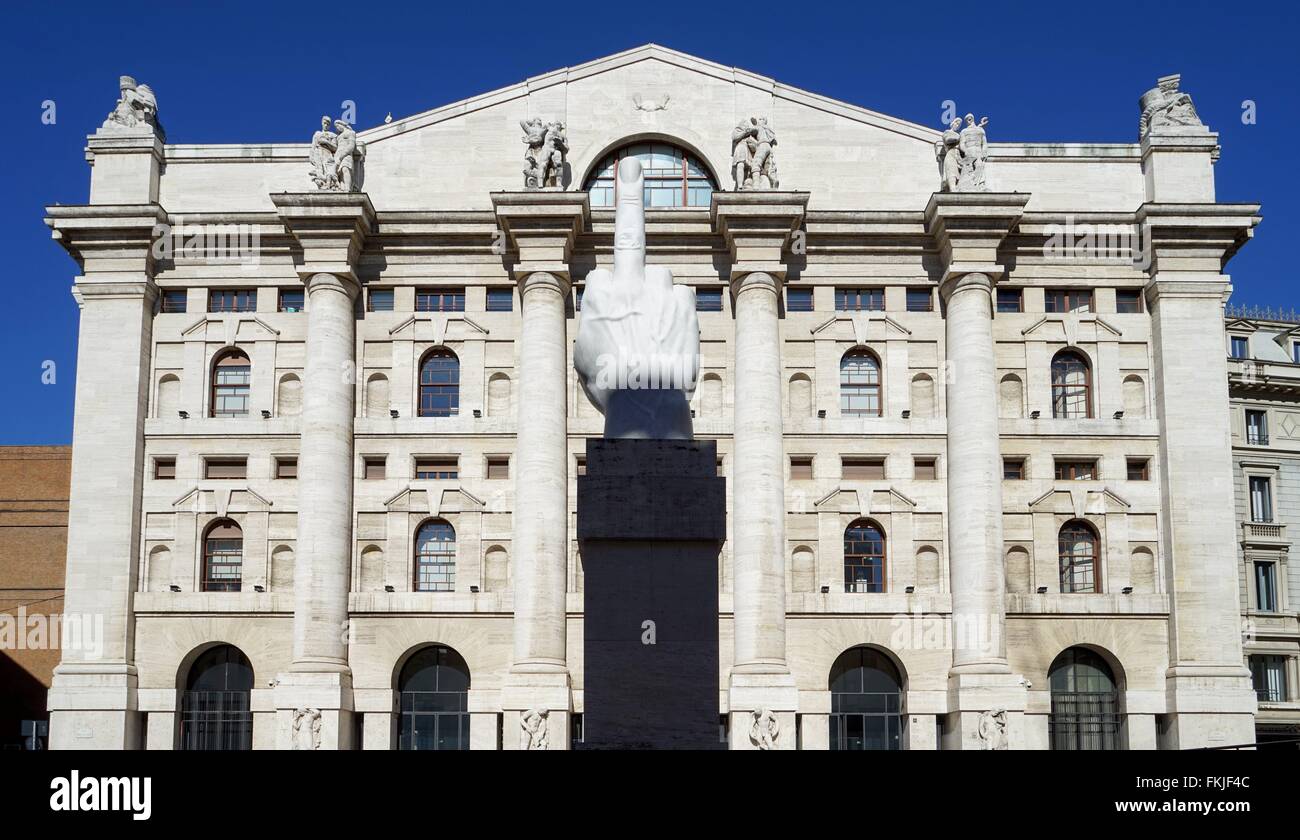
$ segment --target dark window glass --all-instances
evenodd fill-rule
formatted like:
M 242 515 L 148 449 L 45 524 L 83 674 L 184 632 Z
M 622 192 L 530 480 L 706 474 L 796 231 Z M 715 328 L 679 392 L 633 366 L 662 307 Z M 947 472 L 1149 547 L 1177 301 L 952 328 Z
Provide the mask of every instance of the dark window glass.
M 1148 459 L 1134 459 L 1132 458 L 1127 460 L 1127 479 L 1133 481 L 1145 481 L 1149 480 L 1149 463 Z
M 786 291 L 786 306 L 787 312 L 810 312 L 814 310 L 813 290 L 808 288 L 795 289 L 789 287 Z
M 468 692 L 470 685 L 470 672 L 462 657 L 453 649 L 441 646 L 431 646 L 416 652 L 403 667 L 398 681 L 400 718 L 398 749 L 403 750 L 469 750 L 469 731 Z
M 901 750 L 903 692 L 901 677 L 896 667 L 883 653 L 869 647 L 855 647 L 841 654 L 831 668 L 829 683 L 832 704 L 829 717 L 829 749 L 834 750 Z
M 914 478 L 917 480 L 932 480 L 936 479 L 936 461 L 933 459 L 915 459 L 914 464 Z
M 1049 671 L 1049 684 L 1051 696 L 1051 712 L 1049 716 L 1049 741 L 1052 750 L 1119 750 L 1120 716 L 1118 712 L 1118 691 L 1112 671 L 1100 655 L 1086 648 L 1074 647 L 1066 650 L 1055 660 Z
M 231 459 L 220 459 L 214 458 L 205 460 L 205 478 L 210 480 L 239 479 L 246 478 L 246 466 L 247 462 L 245 458 Z
M 882 531 L 872 523 L 865 520 L 859 520 L 846 529 L 844 539 L 844 567 L 845 593 L 880 593 L 885 591 L 885 539 Z
M 363 463 L 364 465 L 364 478 L 368 480 L 378 480 L 386 478 L 386 458 L 365 458 Z
M 1070 460 L 1056 459 L 1055 464 L 1055 480 L 1097 480 L 1099 476 L 1097 469 L 1097 462 L 1093 460 Z
M 395 306 L 394 289 L 369 289 L 367 298 L 368 311 L 374 312 L 389 311 L 393 311 Z
M 1247 439 L 1249 445 L 1267 445 L 1269 441 L 1267 414 L 1264 410 L 1247 410 L 1245 412 Z
M 1023 480 L 1025 477 L 1025 463 L 1024 459 L 1013 459 L 1009 458 L 1003 460 L 1003 476 L 1004 480 Z
M 297 458 L 278 458 L 276 461 L 276 479 L 297 479 Z
M 465 307 L 465 295 L 463 287 L 456 289 L 425 289 L 417 290 L 416 294 L 415 311 L 420 312 L 426 311 L 449 312 L 463 312 Z
M 1045 311 L 1049 313 L 1088 312 L 1093 312 L 1093 298 L 1092 291 L 1087 289 L 1047 289 L 1045 293 Z
M 490 288 L 487 291 L 486 310 L 490 312 L 511 312 L 513 309 L 513 290 L 508 288 Z
M 1022 290 L 1018 288 L 997 288 L 997 311 L 1003 313 L 1017 313 L 1023 311 L 1023 299 Z
M 1116 292 L 1117 313 L 1141 313 L 1143 310 L 1143 293 L 1139 290 L 1127 290 L 1121 289 Z
M 880 416 L 882 411 L 880 367 L 876 357 L 866 350 L 854 350 L 845 354 L 840 365 L 841 414 L 845 416 Z
M 1269 523 L 1273 521 L 1270 478 L 1262 476 L 1250 476 L 1249 481 L 1249 490 L 1252 521 L 1260 523 Z
M 280 290 L 279 295 L 279 311 L 283 312 L 298 313 L 303 311 L 304 307 L 304 291 L 300 289 L 291 289 L 287 290 Z
M 906 307 L 908 311 L 919 312 L 927 312 L 933 310 L 933 296 L 932 291 L 928 288 L 921 289 L 909 288 L 906 293 Z
M 185 313 L 187 309 L 187 290 L 183 289 L 168 289 L 161 292 L 160 311 L 164 313 Z
M 1285 702 L 1288 698 L 1286 671 L 1286 658 L 1279 655 L 1251 655 L 1250 660 L 1253 687 L 1260 702 Z
M 1055 356 L 1051 365 L 1051 380 L 1053 416 L 1057 418 L 1091 418 L 1091 374 L 1089 365 L 1080 355 L 1072 351 L 1062 351 Z
M 721 312 L 723 308 L 722 297 L 722 293 L 720 289 L 696 289 L 696 310 L 702 312 Z
M 154 460 L 154 479 L 169 480 L 175 478 L 175 458 L 159 458 Z
M 1275 612 L 1277 607 L 1276 576 L 1276 565 L 1272 562 L 1254 562 L 1256 593 L 1256 599 L 1257 609 L 1262 612 Z
M 416 478 L 424 480 L 449 480 L 458 478 L 458 459 L 454 457 L 448 458 L 422 458 L 416 460 Z
M 1248 338 L 1240 336 L 1232 336 L 1230 340 L 1231 354 L 1231 358 L 1242 359 L 1250 358 Z
M 1058 543 L 1060 578 L 1060 592 L 1065 593 L 1091 593 L 1099 591 L 1096 578 L 1098 567 L 1098 541 L 1097 536 L 1090 526 L 1082 522 L 1071 522 L 1062 527 L 1059 536 Z
M 842 458 L 842 479 L 848 481 L 873 480 L 883 480 L 885 476 L 885 466 L 884 459 L 878 458 L 846 458 Z
M 204 576 L 202 590 L 209 592 L 241 592 L 242 564 L 242 531 L 236 523 L 230 520 L 220 520 L 208 529 L 204 542 Z
M 837 288 L 835 293 L 836 311 L 883 311 L 885 307 L 884 294 L 884 288 Z
M 448 350 L 434 350 L 425 356 L 420 368 L 418 417 L 445 417 L 458 415 L 459 410 L 459 383 L 460 367 L 458 358 Z
M 217 313 L 226 312 L 251 312 L 256 310 L 257 291 L 253 289 L 211 289 L 209 293 L 209 312 Z
M 253 671 L 248 659 L 237 649 L 227 644 L 205 651 L 190 668 L 180 705 L 180 750 L 251 750 L 252 719 L 251 698 Z

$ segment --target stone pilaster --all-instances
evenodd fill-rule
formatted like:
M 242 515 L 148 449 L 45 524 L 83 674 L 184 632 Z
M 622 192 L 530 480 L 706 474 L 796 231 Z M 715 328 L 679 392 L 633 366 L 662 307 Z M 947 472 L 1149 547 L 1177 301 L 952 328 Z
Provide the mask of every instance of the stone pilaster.
M 711 212 L 716 232 L 723 237 L 730 252 L 735 324 L 735 406 L 733 440 L 732 522 L 740 525 L 732 530 L 734 656 L 728 690 L 732 749 L 757 749 L 750 736 L 754 713 L 765 708 L 775 715 L 779 728 L 778 749 L 794 749 L 798 694 L 787 664 L 785 626 L 786 557 L 780 308 L 780 295 L 793 233 L 800 228 L 807 203 L 807 193 L 751 192 L 713 193 Z
M 1005 236 L 1018 222 L 1029 196 L 1022 194 L 966 193 L 935 193 L 926 208 L 926 227 L 939 253 L 943 269 L 939 291 L 946 305 L 947 400 L 947 473 L 950 580 L 954 650 L 949 679 L 949 722 L 946 748 L 978 748 L 978 720 L 981 712 L 1000 708 L 1008 711 L 1008 737 L 1013 747 L 1020 744 L 1027 696 L 1022 679 L 1012 674 L 1006 656 L 1000 437 L 998 423 L 996 368 L 992 327 L 994 285 L 1006 270 L 998 263 L 998 249 Z
M 1255 697 L 1242 658 L 1237 567 L 1236 529 L 1227 386 L 1227 363 L 1223 345 L 1223 304 L 1232 290 L 1222 267 L 1250 236 L 1258 220 L 1258 205 L 1148 203 L 1138 210 L 1138 220 L 1150 247 L 1151 269 L 1146 294 L 1152 324 L 1155 407 L 1160 429 L 1159 448 L 1162 538 L 1170 604 L 1170 667 L 1166 675 L 1166 711 L 1169 716 L 1161 747 L 1181 749 L 1254 742 Z
M 529 710 L 545 710 L 548 749 L 568 749 L 572 702 L 567 655 L 568 480 L 567 399 L 569 377 L 566 303 L 570 290 L 569 259 L 573 243 L 589 217 L 588 196 L 584 193 L 546 192 L 492 193 L 497 219 L 508 245 L 505 260 L 519 283 L 522 321 L 518 351 L 519 383 L 517 437 L 515 457 L 514 562 L 514 659 L 501 694 L 504 723 L 503 749 L 519 749 L 525 746 L 520 718 Z
M 47 208 L 47 222 L 56 238 L 78 262 L 83 273 L 74 281 L 73 294 L 81 308 L 72 461 L 62 661 L 55 670 L 48 703 L 51 714 L 50 745 L 56 749 L 133 749 L 141 746 L 143 736 L 136 692 L 133 604 L 137 581 L 144 458 L 143 433 L 148 401 L 153 309 L 156 296 L 152 244 L 167 216 L 156 203 L 112 206 L 58 206 Z
M 299 708 L 318 709 L 321 714 L 321 749 L 350 749 L 353 743 L 353 699 L 348 656 L 350 575 L 352 551 L 352 494 L 353 421 L 355 416 L 355 302 L 359 289 L 354 270 L 366 235 L 374 224 L 374 211 L 366 195 L 342 193 L 273 194 L 272 199 L 288 231 L 301 243 L 304 258 L 297 269 L 306 286 L 307 339 L 298 471 L 300 485 L 296 560 L 293 659 L 290 671 L 280 675 L 275 691 L 277 748 L 291 748 L 294 711 Z

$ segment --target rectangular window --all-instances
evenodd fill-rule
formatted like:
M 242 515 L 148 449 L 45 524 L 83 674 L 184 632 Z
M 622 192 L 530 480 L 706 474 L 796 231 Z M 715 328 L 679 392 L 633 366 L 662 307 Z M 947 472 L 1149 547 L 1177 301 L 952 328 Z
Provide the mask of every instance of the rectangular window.
M 883 288 L 837 288 L 835 294 L 836 311 L 883 311 L 885 307 Z
M 175 458 L 156 458 L 154 461 L 154 467 L 153 478 L 160 480 L 170 480 L 175 479 Z
M 1073 459 L 1069 460 L 1056 459 L 1055 464 L 1055 479 L 1065 481 L 1098 480 L 1099 476 L 1096 460 Z
M 367 310 L 371 312 L 393 311 L 395 306 L 394 289 L 376 289 L 369 289 L 367 295 Z
M 908 288 L 906 292 L 906 307 L 907 311 L 916 312 L 926 312 L 933 311 L 933 295 L 931 289 L 927 288 Z
M 1121 289 L 1116 291 L 1116 307 L 1118 313 L 1139 313 L 1143 312 L 1143 294 L 1141 290 L 1133 290 Z
M 574 311 L 577 312 L 581 311 L 582 300 L 584 292 L 584 286 L 577 286 L 574 290 Z
M 161 294 L 160 311 L 164 313 L 185 313 L 187 309 L 187 290 L 183 289 L 165 289 Z
M 1251 445 L 1267 445 L 1269 441 L 1266 410 L 1251 410 L 1247 409 L 1245 412 L 1247 443 Z
M 246 478 L 246 458 L 210 458 L 205 460 L 204 478 L 209 479 L 241 479 Z
M 1059 313 L 1080 312 L 1089 313 L 1093 311 L 1093 295 L 1091 290 L 1083 289 L 1047 289 L 1045 293 L 1045 311 L 1049 313 Z
M 1286 658 L 1279 655 L 1253 655 L 1249 658 L 1253 685 L 1258 700 L 1264 702 L 1285 702 L 1288 697 L 1286 674 Z
M 786 308 L 787 312 L 809 312 L 814 311 L 813 290 L 809 288 L 787 288 L 786 293 Z
M 448 288 L 446 289 L 419 289 L 416 293 L 415 312 L 463 312 L 465 307 L 465 292 L 463 288 Z
M 1262 612 L 1275 612 L 1277 607 L 1276 568 L 1274 562 L 1254 562 L 1256 593 L 1256 605 L 1258 610 Z
M 208 311 L 213 313 L 234 312 L 252 312 L 256 310 L 257 289 L 210 289 Z
M 275 476 L 278 479 L 297 479 L 297 458 L 277 458 L 275 464 L 276 469 Z
M 1271 491 L 1271 482 L 1268 477 L 1260 476 L 1250 476 L 1249 481 L 1249 491 L 1252 522 L 1271 523 L 1273 519 Z
M 1021 289 L 1017 288 L 997 288 L 997 311 L 1000 313 L 1018 313 L 1023 311 L 1023 294 Z
M 914 478 L 917 480 L 934 480 L 937 478 L 936 467 L 936 460 L 932 458 L 919 458 L 914 460 Z
M 489 312 L 509 312 L 513 311 L 513 289 L 509 288 L 491 288 L 487 290 L 486 310 Z
M 813 480 L 813 458 L 810 456 L 792 456 L 790 459 L 790 480 Z
M 487 459 L 486 468 L 486 479 L 500 479 L 504 480 L 509 478 L 509 458 L 504 456 L 492 456 Z
M 1232 358 L 1239 359 L 1248 359 L 1250 356 L 1248 338 L 1241 336 L 1230 336 L 1230 354 Z
M 439 457 L 437 458 L 421 458 L 416 460 L 416 479 L 425 480 L 452 480 L 458 478 L 458 457 Z
M 580 455 L 575 457 L 575 476 L 584 476 L 587 474 L 586 470 L 587 462 L 585 456 Z
M 363 461 L 364 469 L 363 471 L 364 479 L 369 480 L 381 480 L 386 478 L 386 457 L 366 457 Z
M 279 289 L 278 312 L 299 313 L 304 310 L 304 291 L 300 289 Z
M 1300 364 L 1300 342 L 1293 342 L 1292 347 L 1292 359 L 1294 363 Z
M 883 480 L 885 476 L 885 462 L 883 458 L 842 458 L 842 480 L 856 481 L 869 480 Z
M 1141 458 L 1129 458 L 1127 461 L 1127 479 L 1131 481 L 1148 481 L 1150 477 L 1149 474 L 1149 459 Z
M 723 309 L 722 298 L 722 291 L 719 289 L 696 289 L 696 310 L 699 312 L 721 312 Z
M 1025 477 L 1025 459 L 1021 458 L 1003 458 L 1003 476 L 1004 480 L 1023 480 Z

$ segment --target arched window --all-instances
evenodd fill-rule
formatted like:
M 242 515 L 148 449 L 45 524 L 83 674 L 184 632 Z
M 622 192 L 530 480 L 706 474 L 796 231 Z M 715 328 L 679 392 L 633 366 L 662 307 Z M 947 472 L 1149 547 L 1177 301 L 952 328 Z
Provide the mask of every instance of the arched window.
M 1091 593 L 1099 591 L 1097 576 L 1099 540 L 1096 533 L 1088 523 L 1076 520 L 1068 523 L 1062 527 L 1059 534 L 1058 545 L 1061 593 Z
M 460 367 L 458 358 L 449 350 L 438 348 L 429 352 L 422 361 L 420 367 L 418 417 L 444 417 L 457 415 L 459 410 Z
M 469 733 L 468 692 L 470 685 L 470 672 L 464 660 L 453 648 L 435 645 L 423 648 L 411 656 L 402 669 L 398 681 L 400 701 L 400 732 L 398 749 L 403 750 L 469 750 Z
M 853 648 L 841 654 L 832 666 L 829 682 L 832 702 L 829 725 L 830 729 L 829 748 L 833 750 L 901 750 L 903 685 L 899 671 L 888 657 L 873 648 L 863 646 Z
M 201 591 L 214 592 L 237 592 L 241 591 L 243 539 L 241 527 L 232 520 L 222 519 L 212 524 L 206 532 L 204 540 L 204 573 Z
M 1051 366 L 1051 380 L 1053 416 L 1057 418 L 1087 418 L 1092 416 L 1091 391 L 1091 372 L 1087 360 L 1076 351 L 1061 351 L 1053 358 Z
M 879 527 L 867 520 L 857 520 L 846 529 L 844 540 L 844 573 L 845 593 L 880 593 L 885 591 L 885 537 Z
M 845 416 L 880 416 L 882 412 L 880 365 L 874 354 L 864 349 L 854 349 L 843 355 L 840 365 L 841 414 Z
M 415 591 L 432 592 L 445 592 L 454 591 L 456 542 L 454 528 L 444 520 L 437 519 L 426 522 L 417 530 L 415 548 Z
M 189 669 L 181 699 L 180 746 L 181 750 L 251 750 L 252 732 L 251 694 L 254 674 L 248 659 L 235 646 L 221 645 L 202 653 Z
M 1084 647 L 1072 647 L 1061 653 L 1052 664 L 1049 673 L 1049 683 L 1051 695 L 1051 712 L 1049 718 L 1050 745 L 1053 750 L 1120 750 L 1119 737 L 1120 721 L 1117 684 L 1111 668 L 1098 653 Z
M 618 162 L 624 158 L 633 157 L 641 161 L 644 175 L 644 205 L 648 208 L 683 207 L 709 207 L 712 193 L 716 188 L 716 182 L 704 164 L 695 156 L 676 146 L 661 141 L 625 146 L 605 156 L 593 170 L 583 188 L 590 194 L 590 207 L 595 208 L 609 208 L 614 206 L 617 183 L 616 174 Z
M 246 354 L 239 350 L 231 350 L 221 355 L 214 364 L 210 400 L 210 417 L 247 417 L 249 410 L 251 375 L 251 362 Z

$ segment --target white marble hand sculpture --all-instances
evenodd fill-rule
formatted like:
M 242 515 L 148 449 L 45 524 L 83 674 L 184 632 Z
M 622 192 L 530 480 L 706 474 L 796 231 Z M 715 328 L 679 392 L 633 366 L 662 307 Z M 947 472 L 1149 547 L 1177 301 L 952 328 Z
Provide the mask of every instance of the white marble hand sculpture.
M 665 266 L 646 266 L 642 168 L 638 159 L 626 158 L 618 164 L 613 272 L 595 268 L 587 275 L 573 362 L 588 396 L 605 417 L 604 438 L 691 439 L 693 435 L 688 402 L 694 392 L 699 364 L 699 330 L 693 288 L 673 284 L 672 272 Z

